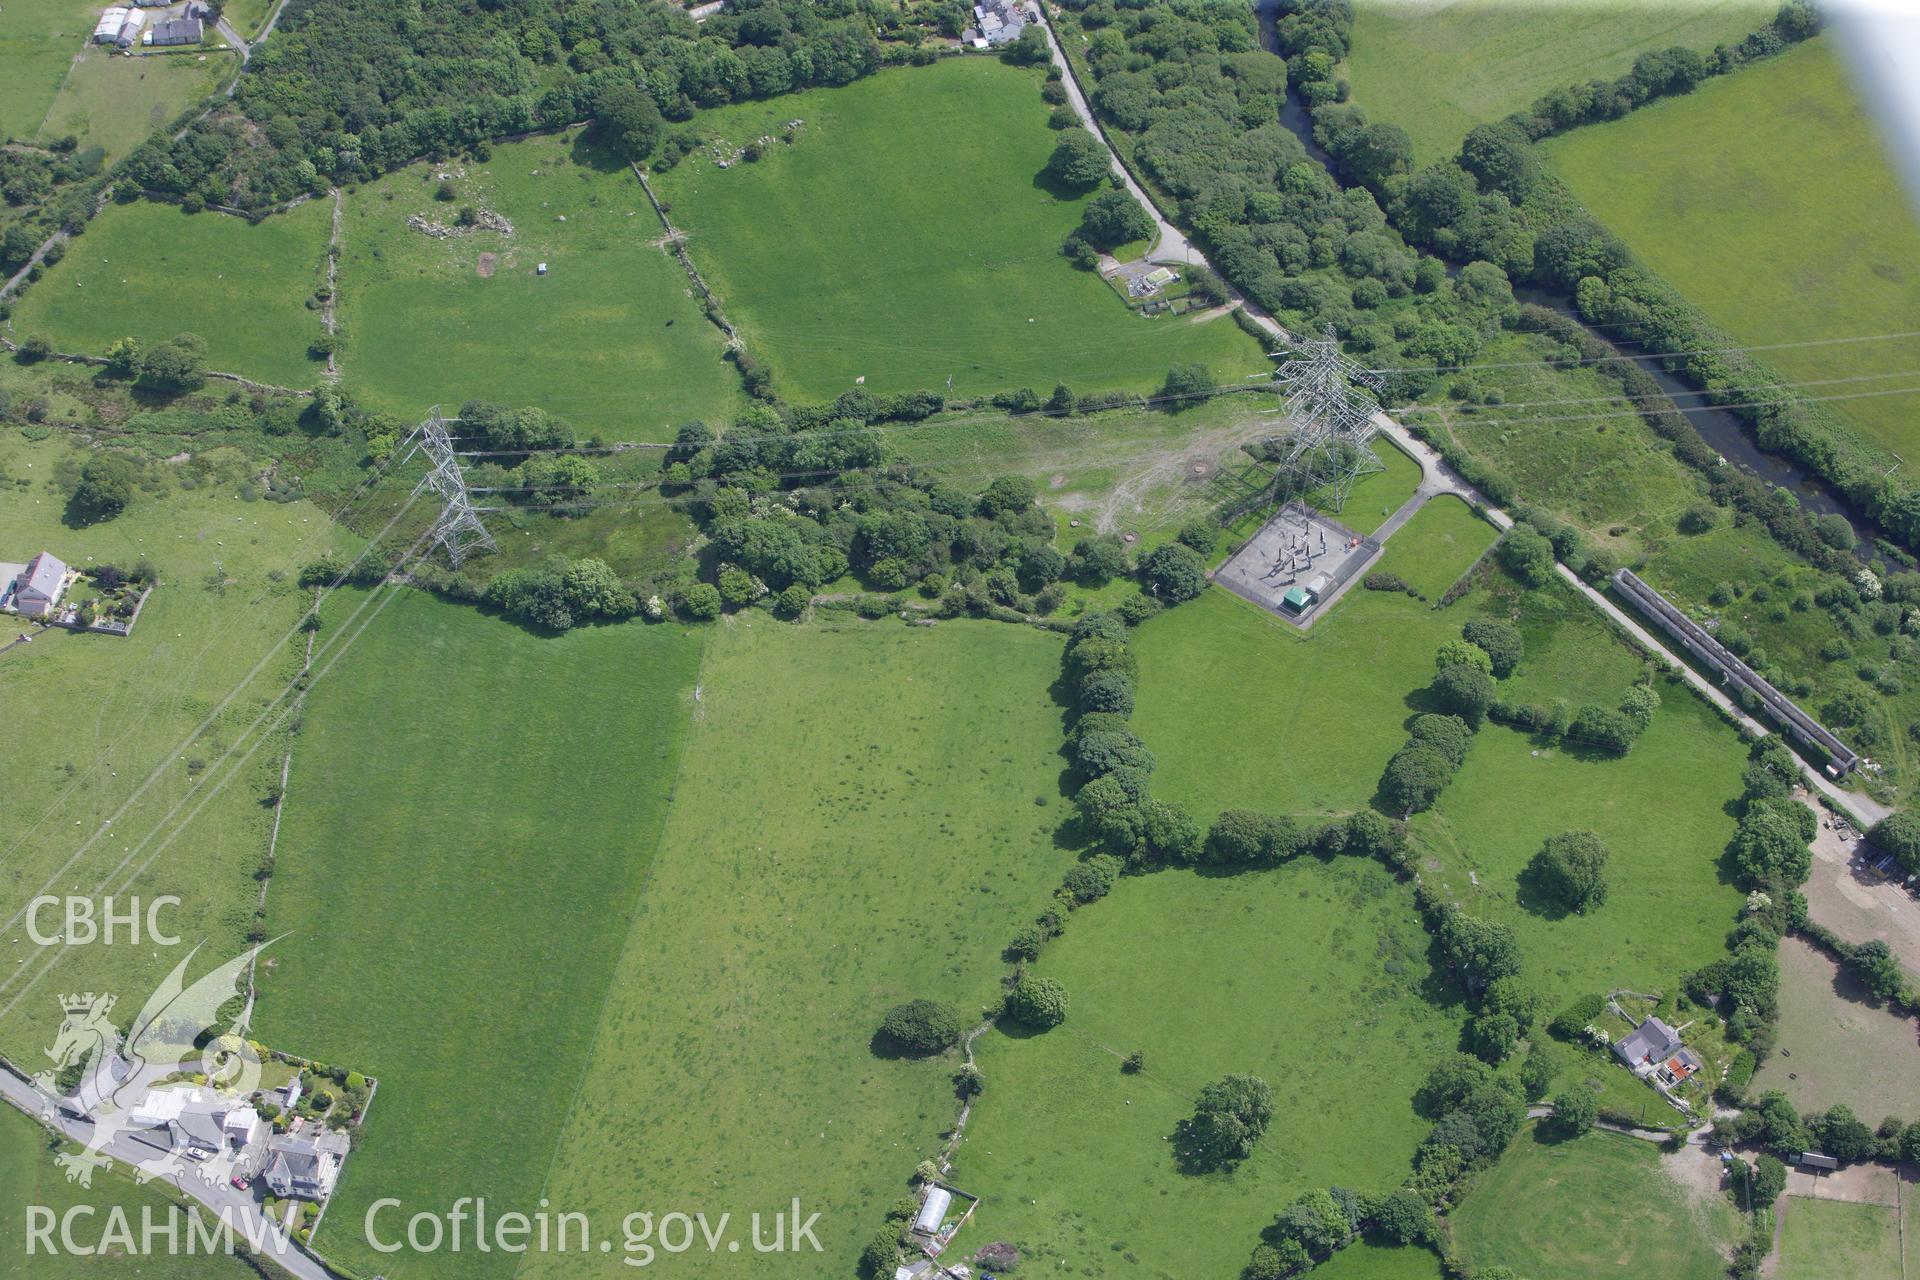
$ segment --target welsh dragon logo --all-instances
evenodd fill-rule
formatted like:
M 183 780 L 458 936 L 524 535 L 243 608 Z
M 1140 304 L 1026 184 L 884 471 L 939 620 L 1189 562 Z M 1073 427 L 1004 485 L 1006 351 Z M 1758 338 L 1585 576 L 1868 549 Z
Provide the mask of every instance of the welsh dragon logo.
M 213 1183 L 207 1167 L 173 1150 L 165 1131 L 134 1123 L 134 1114 L 155 1086 L 178 1076 L 204 1075 L 206 1088 L 220 1095 L 243 1098 L 259 1087 L 262 1063 L 243 1037 L 245 1014 L 228 1034 L 214 1035 L 221 1007 L 235 998 L 240 978 L 266 944 L 261 944 L 187 985 L 184 977 L 198 946 L 161 982 L 122 1037 L 111 1020 L 117 997 L 89 992 L 61 997 L 63 1020 L 52 1046 L 46 1052 L 54 1067 L 32 1078 L 49 1112 L 56 1106 L 91 1120 L 92 1134 L 83 1149 L 56 1157 L 68 1181 L 90 1188 L 94 1172 L 118 1159 L 133 1166 L 137 1181 L 190 1176 Z M 78 1068 L 79 1084 L 64 1094 L 54 1081 Z M 145 1141 L 121 1141 L 137 1134 Z

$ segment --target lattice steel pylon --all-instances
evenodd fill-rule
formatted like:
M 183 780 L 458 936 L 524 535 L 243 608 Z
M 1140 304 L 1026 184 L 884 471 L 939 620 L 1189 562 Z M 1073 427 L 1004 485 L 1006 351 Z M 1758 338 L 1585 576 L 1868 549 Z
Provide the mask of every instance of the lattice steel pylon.
M 442 499 L 442 509 L 430 534 L 431 544 L 445 548 L 451 565 L 457 569 L 468 555 L 475 551 L 494 552 L 497 547 L 471 500 L 459 459 L 447 430 L 448 419 L 443 418 L 436 404 L 420 427 L 417 447 L 425 452 L 433 467 L 414 492 L 431 489 Z
M 1278 464 L 1269 496 L 1274 496 L 1284 483 L 1298 496 L 1316 490 L 1322 495 L 1320 504 L 1340 512 L 1358 478 L 1385 469 L 1368 445 L 1376 433 L 1372 417 L 1381 410 L 1375 395 L 1384 388 L 1380 376 L 1344 355 L 1331 325 L 1320 340 L 1299 340 L 1295 354 L 1276 369 L 1275 379 L 1287 388 L 1285 417 L 1294 429 L 1267 442 L 1270 454 Z

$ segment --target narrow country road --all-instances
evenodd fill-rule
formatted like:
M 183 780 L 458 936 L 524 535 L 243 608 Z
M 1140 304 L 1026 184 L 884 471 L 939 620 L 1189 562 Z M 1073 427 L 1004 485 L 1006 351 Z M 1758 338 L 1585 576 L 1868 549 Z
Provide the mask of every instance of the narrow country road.
M 333 1273 L 293 1243 L 279 1226 L 266 1217 L 254 1191 L 224 1186 L 210 1186 L 189 1177 L 171 1184 L 181 1194 L 192 1197 L 216 1216 L 225 1211 L 234 1225 L 234 1239 L 256 1238 L 264 1242 L 262 1252 L 295 1280 L 337 1280 Z M 10 1070 L 0 1070 L 0 1098 L 40 1123 L 53 1125 L 66 1139 L 84 1146 L 92 1136 L 92 1123 L 74 1118 L 51 1107 L 45 1097 Z M 121 1134 L 105 1148 L 105 1153 L 130 1166 L 153 1155 L 152 1149 L 131 1135 Z
M 1054 64 L 1062 72 L 1062 82 L 1069 100 L 1085 127 L 1107 147 L 1113 169 L 1120 176 L 1127 191 L 1152 217 L 1156 226 L 1155 240 L 1144 257 L 1150 262 L 1185 265 L 1208 266 L 1205 255 L 1169 220 L 1151 197 L 1136 182 L 1113 148 L 1111 140 L 1094 114 L 1070 63 L 1044 10 L 1035 9 L 1039 23 L 1046 35 Z
M 216 29 L 227 43 L 239 52 L 243 66 L 250 57 L 251 49 L 249 44 L 228 21 L 223 12 L 216 17 L 215 24 Z

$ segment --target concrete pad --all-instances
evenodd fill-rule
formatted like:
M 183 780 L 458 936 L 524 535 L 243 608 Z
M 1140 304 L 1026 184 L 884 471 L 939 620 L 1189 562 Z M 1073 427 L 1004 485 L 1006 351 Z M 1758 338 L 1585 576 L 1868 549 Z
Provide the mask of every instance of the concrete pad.
M 1228 558 L 1215 575 L 1216 583 L 1305 631 L 1326 612 L 1379 555 L 1381 544 L 1298 502 L 1289 502 Z M 1297 612 L 1283 603 L 1287 591 L 1304 587 L 1324 577 L 1326 583 L 1315 601 Z

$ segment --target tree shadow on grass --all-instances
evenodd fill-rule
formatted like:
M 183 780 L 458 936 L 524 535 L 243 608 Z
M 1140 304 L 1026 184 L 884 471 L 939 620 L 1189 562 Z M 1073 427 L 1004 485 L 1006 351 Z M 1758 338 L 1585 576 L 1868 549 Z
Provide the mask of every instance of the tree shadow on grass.
M 1543 872 L 1533 860 L 1515 878 L 1515 904 L 1530 914 L 1549 921 L 1560 921 L 1573 914 L 1547 886 Z
M 569 148 L 569 159 L 575 164 L 598 173 L 611 173 L 628 171 L 628 162 L 599 141 L 594 128 L 590 126 L 574 135 Z
M 1066 183 L 1050 172 L 1048 168 L 1043 167 L 1034 174 L 1031 185 L 1035 189 L 1041 191 L 1064 203 L 1074 203 L 1098 191 L 1105 185 L 1104 181 L 1089 187 Z

